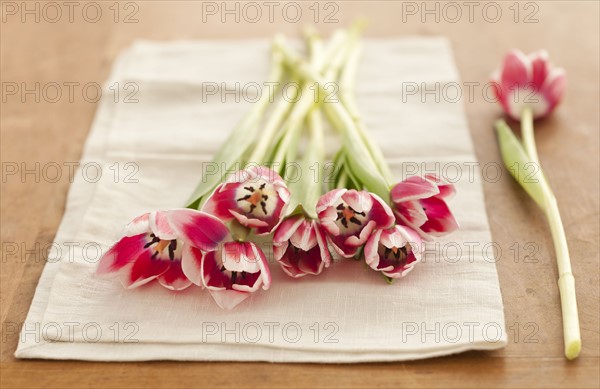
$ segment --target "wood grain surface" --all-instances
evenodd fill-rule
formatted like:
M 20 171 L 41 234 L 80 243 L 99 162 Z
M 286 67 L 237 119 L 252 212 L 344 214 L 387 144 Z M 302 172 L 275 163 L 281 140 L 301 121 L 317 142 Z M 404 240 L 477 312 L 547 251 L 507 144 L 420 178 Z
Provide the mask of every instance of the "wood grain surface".
M 95 2 L 74 2 L 73 13 L 60 1 L 61 16 L 44 2 L 3 2 L 0 28 L 2 93 L 1 120 L 2 187 L 1 198 L 1 387 L 78 387 L 369 387 L 599 387 L 599 378 L 599 126 L 599 4 L 595 1 L 557 1 L 474 3 L 471 15 L 465 3 L 457 1 L 461 16 L 443 2 L 343 1 L 318 3 L 297 1 L 304 13 L 297 23 L 292 8 L 283 16 L 284 3 L 278 3 L 270 20 L 267 4 L 256 2 L 263 12 L 255 23 L 257 15 L 240 3 L 240 20 L 222 14 L 222 2 L 177 1 Z M 509 345 L 498 352 L 476 352 L 415 362 L 348 365 L 236 363 L 92 363 L 72 361 L 26 361 L 14 359 L 19 326 L 23 324 L 45 261 L 45 249 L 53 239 L 63 213 L 69 182 L 66 164 L 78 161 L 98 104 L 82 99 L 81 86 L 105 81 L 117 54 L 135 40 L 218 39 L 269 37 L 276 32 L 296 35 L 317 17 L 316 28 L 326 34 L 362 16 L 372 21 L 365 35 L 372 37 L 447 36 L 451 41 L 462 81 L 480 83 L 470 98 L 465 94 L 460 103 L 464 105 L 481 166 L 500 161 L 492 124 L 502 114 L 498 105 L 485 100 L 481 87 L 509 48 L 518 47 L 525 51 L 546 48 L 554 62 L 565 68 L 569 77 L 566 99 L 552 116 L 536 124 L 539 154 L 558 199 L 570 245 L 580 315 L 583 349 L 579 359 L 570 363 L 564 359 L 557 273 L 550 234 L 542 214 L 506 173 L 496 182 L 485 180 L 486 205 L 494 240 L 503 250 L 497 264 L 505 306 Z M 47 86 L 50 82 L 62 85 L 63 95 L 57 102 Z M 68 99 L 66 83 L 79 82 L 72 99 Z M 50 163 L 64 167 L 59 180 L 50 171 Z M 40 102 L 34 94 L 23 94 L 23 89 L 33 89 L 40 82 Z M 38 172 L 21 176 L 23 168 Z M 211 4 L 219 9 L 214 16 L 210 11 Z M 97 7 L 103 14 L 95 23 Z M 235 1 L 225 5 L 235 10 Z M 435 11 L 424 14 L 423 7 Z M 17 166 L 18 174 L 8 174 Z

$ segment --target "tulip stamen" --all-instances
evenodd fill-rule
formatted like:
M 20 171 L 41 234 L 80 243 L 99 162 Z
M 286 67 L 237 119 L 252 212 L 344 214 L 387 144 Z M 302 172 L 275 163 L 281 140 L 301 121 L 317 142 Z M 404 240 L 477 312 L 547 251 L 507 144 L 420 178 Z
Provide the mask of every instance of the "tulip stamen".
M 251 192 L 237 199 L 238 202 L 242 201 L 246 201 L 250 203 L 249 213 L 253 213 L 253 212 L 257 207 L 260 204 L 261 209 L 265 215 L 268 215 L 267 205 L 267 201 L 270 197 L 262 192 L 266 188 L 266 183 L 262 183 L 258 189 L 256 189 L 252 186 L 248 186 L 243 188 L 249 192 Z
M 153 233 L 149 235 L 152 238 L 150 242 L 146 243 L 143 247 L 145 249 L 151 246 L 151 245 L 160 241 L 160 238 L 156 237 Z
M 365 212 L 359 212 L 355 211 L 352 207 L 343 205 L 345 204 L 340 204 L 336 207 L 337 213 L 337 217 L 336 221 L 341 221 L 341 223 L 345 228 L 349 228 L 349 222 L 361 226 L 362 222 L 355 216 L 360 216 L 364 217 L 366 216 Z
M 405 246 L 401 247 L 391 247 L 393 248 L 384 247 L 384 255 L 383 255 L 385 259 L 391 260 L 395 259 L 398 263 L 399 264 L 404 264 L 406 261 L 409 254 L 409 249 Z
M 171 240 L 171 241 L 168 247 L 169 257 L 171 261 L 173 261 L 175 256 L 175 251 L 177 247 L 177 240 Z
M 162 253 L 164 249 L 168 247 L 168 255 L 170 260 L 173 261 L 175 260 L 175 255 L 177 248 L 177 239 L 168 240 L 164 240 L 157 237 L 153 232 L 148 236 L 152 239 L 146 243 L 142 248 L 146 249 L 156 244 L 154 248 L 154 252 L 151 257 L 152 259 L 156 259 L 157 256 Z

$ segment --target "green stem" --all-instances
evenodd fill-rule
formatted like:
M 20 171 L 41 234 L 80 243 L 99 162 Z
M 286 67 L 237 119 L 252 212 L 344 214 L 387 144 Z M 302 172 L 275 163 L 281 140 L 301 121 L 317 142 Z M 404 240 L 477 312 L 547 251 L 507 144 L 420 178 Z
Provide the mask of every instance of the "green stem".
M 186 207 L 193 209 L 200 209 L 204 196 L 210 194 L 223 179 L 223 173 L 219 170 L 223 166 L 230 168 L 242 162 L 243 156 L 255 139 L 259 123 L 273 98 L 280 83 L 283 77 L 284 72 L 281 54 L 274 50 L 272 56 L 272 61 L 270 73 L 268 79 L 268 84 L 277 86 L 274 88 L 270 88 L 268 94 L 262 94 L 258 102 L 255 103 L 249 112 L 233 131 L 216 154 L 212 161 L 217 170 L 216 174 L 204 176 L 187 203 Z
M 342 104 L 332 103 L 324 103 L 325 111 L 331 121 L 344 136 L 344 147 L 347 149 L 349 166 L 361 180 L 364 186 L 370 191 L 376 194 L 385 200 L 389 200 L 389 185 L 384 177 L 380 174 L 378 169 L 356 128 L 354 121 Z M 316 84 L 324 94 L 328 93 L 327 86 L 333 81 L 329 79 L 321 76 L 318 71 L 304 61 L 280 39 L 276 39 L 275 46 L 283 54 L 285 62 L 290 66 L 294 66 L 299 74 L 307 80 Z
M 380 148 L 375 143 L 371 137 L 369 136 L 361 116 L 358 110 L 354 92 L 355 88 L 356 73 L 360 56 L 360 46 L 357 47 L 357 41 L 355 38 L 353 42 L 353 47 L 347 63 L 340 77 L 340 99 L 345 106 L 353 120 L 360 136 L 370 153 L 372 158 L 382 174 L 389 183 L 393 182 L 394 178 Z
M 559 277 L 558 282 L 561 299 L 564 339 L 565 355 L 569 360 L 577 357 L 581 349 L 581 341 L 575 287 L 575 282 L 572 272 L 567 240 L 559 210 L 557 201 L 551 188 L 541 168 L 536 146 L 534 134 L 533 117 L 531 109 L 524 108 L 521 119 L 521 128 L 524 148 L 531 161 L 537 164 L 539 171 L 538 175 L 544 196 L 544 211 L 549 223 L 554 244 Z
M 292 96 L 285 99 L 281 99 L 276 105 L 265 126 L 261 135 L 262 141 L 257 141 L 253 151 L 250 155 L 247 160 L 250 163 L 256 163 L 261 164 L 265 162 L 265 158 L 266 152 L 270 144 L 281 124 L 292 107 L 293 103 L 297 96 L 297 88 L 293 89 Z
M 523 110 L 521 117 L 521 133 L 525 150 L 533 162 L 537 163 L 541 169 L 534 136 L 533 115 L 532 110 L 526 106 Z
M 298 163 L 300 175 L 296 181 L 289 183 L 289 188 L 292 194 L 288 214 L 295 214 L 302 211 L 307 217 L 315 219 L 317 217 L 316 210 L 316 205 L 322 193 L 320 178 L 325 156 L 321 113 L 310 93 L 311 86 L 305 82 L 300 100 L 290 116 L 288 126 L 273 158 L 273 162 L 279 164 L 295 160 L 296 151 L 303 125 L 308 126 L 309 138 L 303 157 Z M 316 67 L 320 67 L 325 58 L 322 41 L 313 30 L 306 30 L 305 35 L 309 49 L 311 64 Z M 326 53 L 328 64 L 332 62 L 331 58 L 338 55 L 330 47 L 339 47 L 339 36 L 343 37 L 345 35 L 337 33 L 332 39 L 329 48 Z M 322 68 L 327 71 L 328 65 Z
M 303 120 L 311 106 L 306 107 L 306 101 L 300 106 L 304 110 L 303 114 L 298 107 L 299 103 L 307 99 L 303 96 L 309 95 L 307 98 L 311 98 L 309 89 L 302 87 L 302 94 L 299 102 L 293 103 L 296 99 L 296 88 L 293 95 L 280 100 L 276 107 L 274 112 L 269 121 L 265 126 L 261 136 L 262 140 L 255 145 L 255 148 L 249 157 L 247 162 L 264 163 L 268 155 L 267 151 L 281 126 L 281 124 L 288 113 L 291 109 L 291 116 L 295 111 L 297 116 L 301 116 Z M 336 33 L 322 55 L 314 56 L 311 61 L 312 66 L 321 71 L 323 71 L 329 68 L 331 58 L 336 56 L 338 52 L 345 42 L 343 32 Z M 275 39 L 276 42 L 285 39 L 279 35 Z M 309 35 L 309 39 L 317 39 L 315 35 Z M 293 64 L 289 64 L 290 69 L 294 70 Z
M 289 208 L 292 213 L 300 211 L 299 206 L 304 214 L 308 217 L 313 219 L 317 219 L 316 206 L 318 201 L 323 192 L 321 179 L 325 153 L 323 145 L 323 133 L 321 112 L 318 107 L 314 107 L 308 115 L 306 123 L 308 128 L 309 137 L 307 146 L 303 157 L 299 164 L 300 175 L 298 180 L 290 184 L 290 190 L 292 193 L 292 200 Z

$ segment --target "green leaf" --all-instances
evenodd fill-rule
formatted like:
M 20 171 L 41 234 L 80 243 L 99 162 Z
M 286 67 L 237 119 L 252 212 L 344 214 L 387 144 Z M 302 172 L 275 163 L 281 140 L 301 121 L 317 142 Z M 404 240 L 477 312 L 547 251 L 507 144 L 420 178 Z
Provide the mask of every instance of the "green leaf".
M 522 145 L 509 127 L 503 120 L 498 120 L 495 125 L 502 157 L 504 164 L 514 178 L 537 204 L 543 209 L 545 209 L 546 199 L 545 184 L 545 180 L 540 166 L 532 160 L 529 157 Z
M 217 170 L 212 174 L 203 174 L 200 182 L 193 193 L 186 207 L 198 210 L 202 202 L 203 197 L 211 193 L 225 178 L 225 172 L 220 169 L 234 170 L 238 168 L 243 168 L 240 163 L 249 146 L 253 143 L 256 131 L 256 127 L 255 118 L 250 115 L 236 128 L 225 142 L 213 159 L 211 165 Z M 241 165 L 236 167 L 236 164 Z

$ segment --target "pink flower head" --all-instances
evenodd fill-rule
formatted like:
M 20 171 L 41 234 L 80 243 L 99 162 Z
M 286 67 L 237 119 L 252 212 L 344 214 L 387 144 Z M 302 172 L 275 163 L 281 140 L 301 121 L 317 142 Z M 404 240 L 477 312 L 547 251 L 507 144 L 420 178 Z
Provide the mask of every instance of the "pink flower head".
M 207 253 L 201 263 L 201 281 L 211 294 L 217 304 L 223 309 L 232 309 L 260 288 L 267 290 L 271 283 L 271 276 L 265 255 L 254 243 L 230 241 L 226 243 L 218 250 Z
M 413 228 L 423 239 L 431 240 L 435 237 L 443 236 L 459 228 L 458 224 L 448 206 L 446 201 L 454 195 L 455 191 L 454 185 L 446 182 L 435 175 L 429 174 L 424 177 L 413 176 L 395 185 L 390 193 L 398 223 Z
M 317 275 L 321 273 L 324 267 L 328 267 L 330 263 L 331 259 L 327 244 L 326 235 L 319 225 L 317 221 L 308 219 L 303 215 L 297 215 L 286 219 L 277 227 L 274 234 L 273 243 L 274 256 L 282 268 L 285 273 L 292 277 L 297 278 L 310 274 Z
M 374 194 L 364 191 L 341 189 L 335 189 L 325 194 L 319 199 L 316 210 L 322 227 L 327 233 L 329 240 L 336 251 L 344 257 L 351 257 L 355 255 L 359 247 L 363 245 L 376 228 L 390 228 L 394 222 L 394 217 L 391 209 L 381 198 Z
M 214 250 L 218 245 L 228 234 L 226 226 L 216 217 L 199 211 L 188 209 L 177 209 L 165 211 L 156 211 L 144 214 L 136 218 L 126 226 L 124 236 L 101 258 L 96 272 L 99 276 L 114 273 L 118 274 L 124 287 L 131 289 L 145 284 L 155 279 L 165 288 L 173 290 L 181 290 L 190 286 L 191 282 L 184 273 L 185 268 L 192 268 L 201 261 L 203 251 Z
M 505 112 L 514 119 L 519 120 L 522 113 L 523 108 L 528 107 L 532 110 L 534 118 L 542 117 L 550 113 L 559 102 L 563 94 L 566 83 L 565 71 L 550 64 L 547 53 L 543 51 L 535 52 L 527 56 L 520 51 L 515 49 L 506 54 L 502 68 L 492 77 L 495 84 L 494 91 Z
M 403 226 L 397 225 L 392 228 L 383 230 L 379 229 L 372 234 L 365 245 L 364 254 L 366 262 L 372 269 L 379 271 L 387 277 L 395 279 L 405 276 L 421 260 L 421 256 L 424 249 L 422 242 L 418 234 L 410 228 Z
M 290 194 L 283 179 L 275 172 L 265 167 L 253 166 L 237 172 L 226 181 L 218 186 L 202 208 L 203 211 L 214 215 L 226 222 L 235 219 L 244 226 L 256 229 L 256 233 L 260 235 L 268 234 L 278 225 L 290 199 Z

